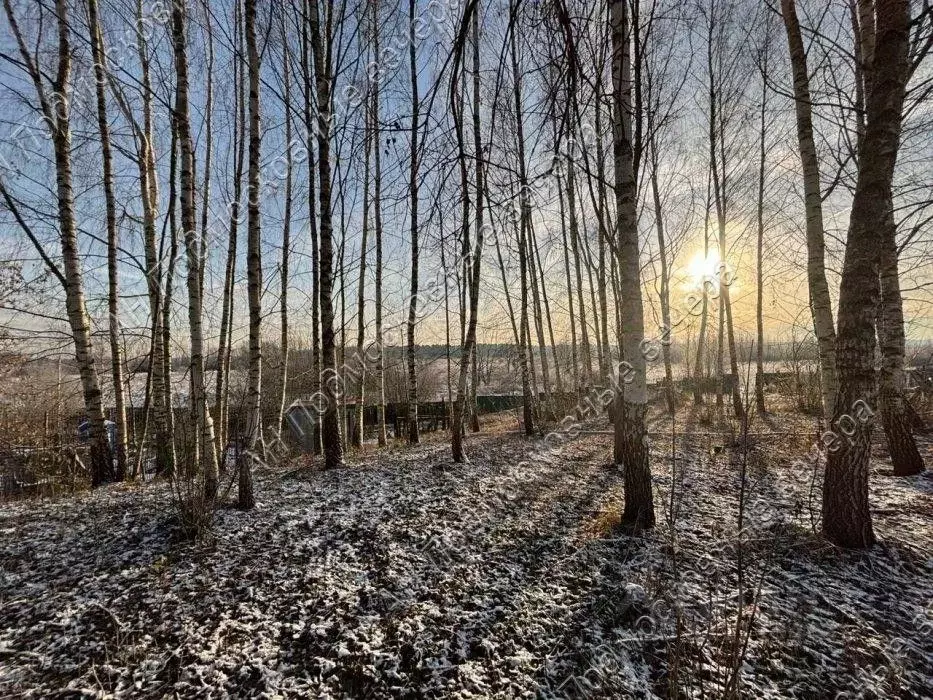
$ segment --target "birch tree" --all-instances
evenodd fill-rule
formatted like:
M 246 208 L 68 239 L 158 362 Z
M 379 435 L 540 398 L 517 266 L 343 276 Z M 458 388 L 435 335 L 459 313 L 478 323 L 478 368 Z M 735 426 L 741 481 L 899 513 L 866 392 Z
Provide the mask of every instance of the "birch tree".
M 40 65 L 39 55 L 30 51 L 19 25 L 10 0 L 3 0 L 3 7 L 25 71 L 34 89 L 39 112 L 52 141 L 56 176 L 56 210 L 62 261 L 61 270 L 42 248 L 5 184 L 0 179 L 0 194 L 19 225 L 38 251 L 45 264 L 64 290 L 68 321 L 75 348 L 75 358 L 79 369 L 85 413 L 88 424 L 92 485 L 97 486 L 115 479 L 112 457 L 106 429 L 98 371 L 96 366 L 90 319 L 87 310 L 83 272 L 80 259 L 75 218 L 75 200 L 72 172 L 71 147 L 71 114 L 70 109 L 72 60 L 71 23 L 68 0 L 55 0 L 54 17 L 58 43 L 54 53 L 56 67 L 49 78 L 49 71 Z
M 910 35 L 909 3 L 905 0 L 878 0 L 875 5 L 876 42 L 866 97 L 865 133 L 859 155 L 857 182 L 851 212 L 840 292 L 836 349 L 839 386 L 835 401 L 832 426 L 845 419 L 852 434 L 832 441 L 829 450 L 823 487 L 822 517 L 824 535 L 838 546 L 859 548 L 871 546 L 875 541 L 869 504 L 868 482 L 872 427 L 871 406 L 874 397 L 875 311 L 880 292 L 879 270 L 882 259 L 882 248 L 878 245 L 877 231 L 883 231 L 888 222 L 893 176 L 899 147 L 909 63 L 908 50 Z
M 622 518 L 623 525 L 636 529 L 653 527 L 655 520 L 645 417 L 647 406 L 646 361 L 642 348 L 644 337 L 644 317 L 640 273 L 632 124 L 632 102 L 631 39 L 628 3 L 624 0 L 609 0 L 610 36 L 612 51 L 613 147 L 617 220 L 616 241 L 622 303 L 622 361 L 620 365 L 615 403 L 614 447 L 616 461 L 624 466 L 625 503 Z

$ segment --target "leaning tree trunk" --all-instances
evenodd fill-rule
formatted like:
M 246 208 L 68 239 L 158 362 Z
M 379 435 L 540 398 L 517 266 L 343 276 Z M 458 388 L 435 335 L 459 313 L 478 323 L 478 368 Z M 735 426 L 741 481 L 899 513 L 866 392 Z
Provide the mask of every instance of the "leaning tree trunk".
M 333 79 L 331 66 L 325 55 L 318 3 L 310 1 L 308 17 L 317 97 L 317 130 L 320 225 L 320 275 L 319 284 L 321 319 L 321 349 L 323 394 L 326 403 L 321 433 L 323 445 L 325 468 L 329 469 L 343 466 L 343 452 L 338 414 L 336 355 L 333 298 L 333 265 L 334 261 L 332 207 L 331 160 L 330 144 L 332 116 L 331 84 Z
M 642 351 L 644 336 L 644 316 L 640 275 L 637 218 L 637 192 L 634 169 L 631 92 L 632 78 L 628 7 L 626 0 L 609 0 L 612 51 L 613 115 L 613 149 L 615 168 L 615 189 L 617 220 L 617 245 L 622 303 L 622 357 L 615 400 L 614 453 L 624 466 L 625 503 L 622 518 L 623 525 L 636 529 L 653 527 L 655 520 L 645 417 L 647 406 L 646 359 Z
M 123 356 L 120 339 L 117 254 L 118 242 L 114 185 L 113 160 L 105 92 L 106 78 L 103 37 L 98 14 L 98 0 L 88 0 L 89 25 L 94 66 L 98 130 L 101 142 L 107 237 L 109 336 L 115 409 L 116 440 L 114 445 L 116 454 L 116 480 L 124 480 L 127 475 L 127 442 L 128 438 L 126 405 L 123 372 Z
M 799 148 L 804 182 L 807 246 L 807 268 L 811 310 L 819 348 L 824 417 L 832 415 L 837 386 L 836 345 L 831 302 L 825 269 L 825 240 L 820 183 L 819 163 L 814 140 L 807 60 L 794 0 L 782 0 L 782 12 L 788 40 L 792 68 Z
M 186 14 L 185 0 L 173 0 L 171 24 L 176 77 L 176 90 L 174 112 L 180 155 L 180 183 L 181 219 L 187 259 L 188 314 L 191 354 L 190 358 L 191 408 L 196 428 L 193 453 L 195 465 L 204 469 L 204 496 L 211 505 L 216 499 L 219 475 L 218 456 L 214 442 L 213 421 L 208 409 L 204 381 L 204 359 L 202 317 L 202 300 L 200 292 L 200 264 L 199 245 L 196 221 L 194 150 L 189 111 L 189 85 L 185 30 Z M 200 457 L 203 449 L 203 465 Z
M 831 542 L 844 547 L 869 547 L 875 542 L 869 506 L 868 482 L 872 427 L 871 405 L 874 395 L 875 312 L 880 290 L 879 269 L 882 258 L 882 247 L 878 245 L 878 230 L 883 231 L 889 219 L 893 175 L 899 146 L 908 71 L 909 7 L 907 0 L 879 0 L 876 4 L 877 39 L 872 76 L 866 98 L 866 129 L 859 158 L 857 182 L 851 213 L 839 300 L 838 332 L 836 345 L 839 386 L 835 402 L 833 426 L 844 423 L 848 434 L 835 440 L 830 448 L 823 487 L 822 513 L 824 534 Z

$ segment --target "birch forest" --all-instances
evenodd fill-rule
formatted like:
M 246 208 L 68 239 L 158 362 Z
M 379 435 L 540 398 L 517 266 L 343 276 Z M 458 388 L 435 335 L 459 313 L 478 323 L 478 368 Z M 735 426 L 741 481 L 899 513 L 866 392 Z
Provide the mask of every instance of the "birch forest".
M 924 698 L 933 692 L 933 215 L 933 4 L 925 0 L 69 0 L 0 1 L 0 698 Z

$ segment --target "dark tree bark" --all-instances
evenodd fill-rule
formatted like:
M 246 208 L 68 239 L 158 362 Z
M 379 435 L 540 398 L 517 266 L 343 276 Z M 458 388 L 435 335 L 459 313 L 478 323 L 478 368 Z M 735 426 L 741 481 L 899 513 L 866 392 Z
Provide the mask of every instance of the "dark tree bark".
M 411 268 L 409 306 L 407 326 L 408 413 L 408 444 L 418 444 L 420 440 L 418 418 L 417 376 L 415 358 L 415 327 L 417 319 L 417 311 L 419 276 L 419 234 L 418 225 L 419 186 L 418 177 L 419 155 L 420 101 L 417 77 L 418 73 L 416 55 L 416 0 L 409 0 L 409 66 L 411 82 L 411 98 L 412 114 L 411 118 L 410 197 L 410 226 Z
M 868 499 L 869 460 L 873 422 L 863 407 L 874 402 L 875 313 L 880 294 L 879 270 L 883 249 L 878 244 L 878 231 L 883 230 L 890 212 L 892 180 L 899 146 L 908 71 L 909 7 L 907 0 L 879 0 L 876 4 L 877 39 L 873 69 L 866 97 L 866 130 L 859 159 L 858 174 L 850 220 L 840 293 L 836 352 L 839 388 L 835 403 L 833 426 L 838 426 L 845 415 L 855 419 L 845 421 L 855 428 L 851 436 L 834 440 L 829 452 L 823 488 L 822 516 L 824 536 L 839 546 L 859 548 L 871 546 L 875 542 Z
M 325 468 L 335 468 L 343 465 L 343 452 L 338 414 L 336 355 L 333 300 L 333 263 L 334 259 L 333 240 L 331 167 L 330 139 L 331 135 L 332 111 L 331 83 L 333 79 L 331 63 L 325 56 L 318 2 L 309 2 L 309 29 L 314 68 L 317 99 L 317 128 L 320 228 L 320 288 L 322 375 L 323 393 L 326 404 L 321 432 L 323 445 Z

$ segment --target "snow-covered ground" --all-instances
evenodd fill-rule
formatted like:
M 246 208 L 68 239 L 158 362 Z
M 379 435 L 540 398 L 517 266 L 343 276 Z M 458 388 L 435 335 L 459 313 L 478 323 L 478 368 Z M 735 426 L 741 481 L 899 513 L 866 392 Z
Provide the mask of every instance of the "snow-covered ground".
M 933 478 L 892 479 L 874 465 L 872 501 L 880 544 L 867 554 L 835 551 L 811 531 L 811 515 L 820 509 L 810 470 L 788 465 L 800 451 L 781 437 L 764 438 L 748 452 L 747 534 L 740 548 L 736 536 L 740 453 L 707 436 L 679 438 L 673 501 L 670 442 L 652 440 L 659 528 L 644 537 L 627 537 L 612 529 L 622 500 L 622 473 L 608 464 L 609 436 L 580 436 L 549 461 L 526 459 L 534 445 L 518 435 L 470 436 L 471 464 L 454 466 L 442 443 L 370 453 L 335 472 L 272 471 L 257 475 L 258 506 L 253 512 L 219 511 L 211 544 L 185 543 L 174 537 L 172 494 L 165 485 L 115 486 L 69 499 L 3 505 L 0 513 L 0 696 L 45 696 L 247 697 L 668 697 L 670 685 L 689 697 L 719 697 L 738 664 L 740 693 L 748 697 L 931 697 L 933 687 Z M 742 623 L 737 634 L 739 553 L 742 561 Z

